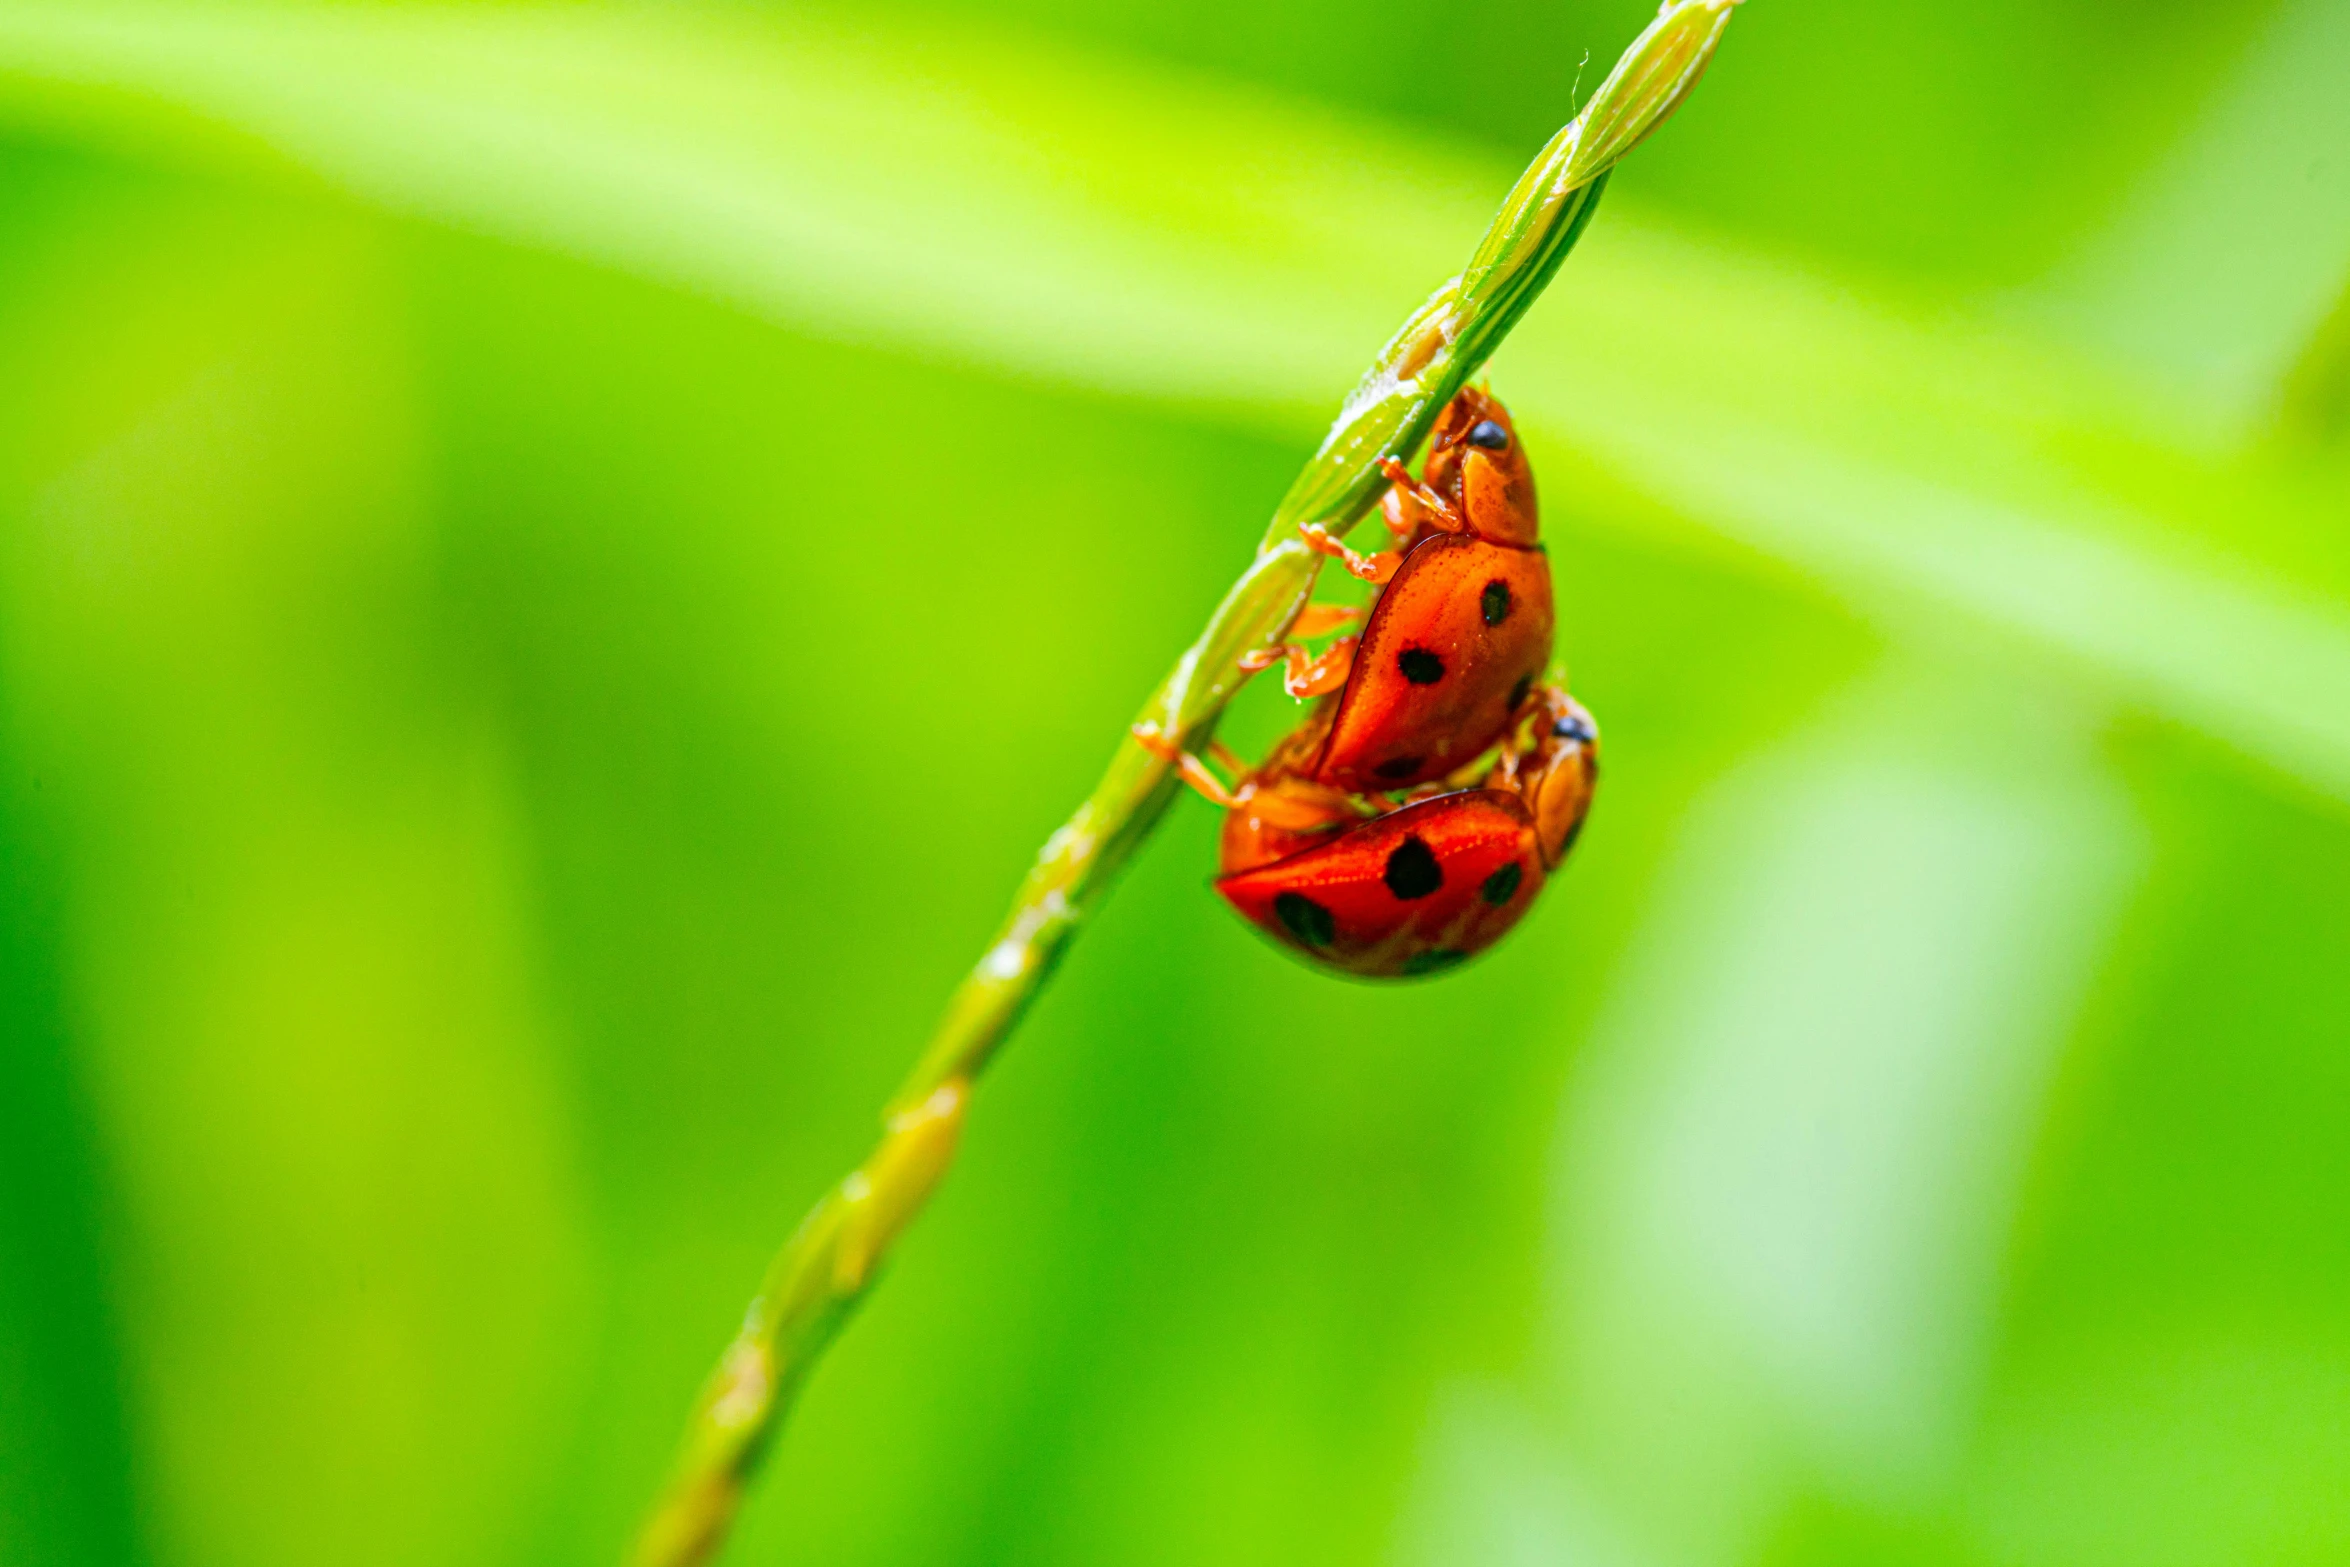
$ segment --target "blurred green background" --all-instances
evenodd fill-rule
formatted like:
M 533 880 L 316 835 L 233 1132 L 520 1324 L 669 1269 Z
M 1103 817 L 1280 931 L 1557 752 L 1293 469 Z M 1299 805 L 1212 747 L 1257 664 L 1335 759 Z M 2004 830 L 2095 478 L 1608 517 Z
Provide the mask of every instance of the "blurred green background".
M 1203 4 L 230 6 L 3 0 L 0 74 L 0 1561 L 16 1564 L 600 1563 L 617 1555 L 767 1254 L 843 1168 L 1026 864 L 1220 592 L 1360 366 L 1467 249 L 1516 170 L 1646 20 L 1640 0 L 1203 0 Z M 2138 1564 L 2350 1562 L 2350 0 L 1754 0 L 1686 111 L 1620 173 L 1584 246 L 1492 371 L 1534 445 L 1576 687 L 1607 727 L 1609 777 L 1575 865 L 1513 940 L 1460 976 L 1401 990 L 1339 984 L 1278 956 L 1212 899 L 1213 813 L 1180 804 L 989 1081 L 957 1172 L 811 1390 L 743 1521 L 743 1564 Z M 1292 712 L 1262 689 L 1229 728 L 1259 746 Z

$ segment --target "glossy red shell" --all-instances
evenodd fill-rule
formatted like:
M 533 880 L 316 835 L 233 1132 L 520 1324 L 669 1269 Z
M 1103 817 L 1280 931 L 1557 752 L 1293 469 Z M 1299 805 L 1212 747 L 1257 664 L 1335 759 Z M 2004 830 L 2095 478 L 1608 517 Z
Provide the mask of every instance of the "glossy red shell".
M 1555 613 L 1549 564 L 1539 548 L 1500 546 L 1471 535 L 1438 534 L 1423 539 L 1408 555 L 1372 611 L 1319 755 L 1303 771 L 1317 781 L 1358 793 L 1396 790 L 1440 778 L 1471 761 L 1500 738 L 1533 682 L 1541 678 L 1552 654 Z
M 1548 563 L 1538 543 L 1534 478 L 1505 408 L 1488 394 L 1471 388 L 1444 410 L 1419 484 L 1398 481 L 1381 504 L 1388 526 L 1406 545 L 1355 646 L 1345 684 L 1278 744 L 1228 799 L 1218 891 L 1249 921 L 1311 961 L 1365 977 L 1404 978 L 1443 971 L 1495 943 L 1522 917 L 1578 834 L 1597 778 L 1596 726 L 1563 687 L 1542 682 L 1551 655 L 1556 616 Z M 1458 787 L 1466 770 L 1491 751 L 1476 788 Z M 1395 795 L 1425 786 L 1452 791 L 1392 804 Z
M 1314 847 L 1220 879 L 1216 888 L 1246 919 L 1310 959 L 1365 977 L 1400 978 L 1440 972 L 1490 945 L 1512 928 L 1537 896 L 1547 877 L 1533 819 L 1517 795 L 1494 789 L 1443 794 L 1344 829 Z

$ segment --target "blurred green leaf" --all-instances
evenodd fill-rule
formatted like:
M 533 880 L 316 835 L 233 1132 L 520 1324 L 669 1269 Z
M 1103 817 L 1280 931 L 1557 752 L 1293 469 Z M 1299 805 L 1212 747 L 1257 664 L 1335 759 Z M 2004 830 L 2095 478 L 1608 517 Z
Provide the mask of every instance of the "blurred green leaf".
M 2096 763 L 2077 710 L 2018 711 L 1979 679 L 1897 664 L 1694 802 L 1680 853 L 1601 1017 L 1554 1179 L 1553 1334 L 1557 1379 L 1582 1393 L 1579 1418 L 1560 1433 L 1615 1513 L 1699 1559 L 1750 1559 L 1773 1519 L 1809 1486 L 1851 1505 L 1900 1513 L 1947 1493 L 1962 1470 L 1995 1334 L 2000 1262 L 2024 1197 L 2034 1134 L 2086 986 L 2142 871 L 2142 832 Z
M 1086 58 L 959 32 L 854 35 L 801 15 L 781 24 L 634 13 L 124 9 L 23 7 L 0 20 L 0 57 L 14 62 L 21 110 L 57 114 L 60 85 L 134 138 L 158 101 L 202 116 L 391 208 L 563 249 L 736 301 L 804 329 L 1113 390 L 1203 402 L 1289 429 L 1337 382 L 1474 220 L 1474 168 L 1433 164 L 1356 123 Z M 1569 299 L 1542 311 L 1502 365 L 1537 428 L 1575 441 L 1618 478 L 1710 530 L 1818 576 L 1897 626 L 1928 608 L 2067 661 L 2127 700 L 2159 710 L 2337 798 L 2350 798 L 2350 555 L 2333 550 L 2317 595 L 2301 557 L 2262 559 L 2273 525 L 2243 518 L 2309 506 L 2257 458 L 2210 448 L 2188 407 L 1978 322 L 1914 322 L 1636 225 L 1616 212 Z
M 666 1460 L 675 1420 L 776 1232 L 846 1159 L 1019 872 L 1232 572 L 1365 351 L 1446 271 L 1566 99 L 1582 44 L 1621 41 L 1644 7 L 1121 9 L 1020 0 L 1019 16 L 714 7 L 66 5 L 0 4 L 0 823 L 8 994 L 0 1195 L 0 1279 L 0 1467 L 0 1551 L 96 1560 L 610 1560 Z M 2249 413 L 2314 309 L 2338 206 L 2297 209 L 2245 84 L 2329 81 L 2331 43 L 2273 52 L 2310 8 L 2007 0 L 1907 8 L 1750 6 L 1707 89 L 1621 180 L 1573 266 L 1493 370 L 1537 446 L 1566 655 L 1609 736 L 1609 785 L 1571 874 L 1488 962 L 1407 993 L 1333 986 L 1265 951 L 1206 895 L 1213 815 L 1182 806 L 1006 1061 L 956 1178 L 787 1438 L 743 1561 L 1315 1564 L 1382 1560 L 2050 1567 L 2339 1559 L 2350 1291 L 2344 789 L 2345 461 L 2324 427 L 2337 356 L 2323 332 L 2302 350 L 2303 439 L 2269 442 Z M 1230 728 L 1252 750 L 1296 720 L 1277 690 L 1247 691 Z M 2025 274 L 2106 234 L 2115 271 Z M 2095 305 L 2128 328 L 2107 351 L 2064 339 Z M 2210 348 L 2250 402 L 2213 401 L 2192 366 Z M 2170 230 L 2151 195 L 2217 189 Z M 2322 93 L 2270 124 L 2330 125 Z
M 2115 217 L 2051 282 L 2043 308 L 2128 360 L 2149 364 L 2212 404 L 2216 417 L 2247 429 L 2271 414 L 2282 380 L 2350 278 L 2350 100 L 2341 91 L 2340 62 L 2350 50 L 2350 7 L 2339 0 L 2288 0 L 2263 26 L 2248 57 L 2224 75 L 2218 94 Z
M 512 887 L 517 849 L 496 739 L 422 660 L 426 560 L 406 366 L 382 325 L 380 257 L 335 224 L 193 235 L 149 219 L 144 253 L 46 284 L 52 309 L 96 293 L 118 312 L 40 392 L 84 427 L 58 442 L 19 388 L 10 400 L 9 487 L 30 486 L 6 539 L 5 661 L 13 682 L 11 753 L 48 794 L 45 813 L 74 867 L 65 935 L 83 1058 L 125 1224 L 146 1242 L 119 1289 L 122 1363 L 167 1504 L 157 1554 L 179 1561 L 477 1559 L 515 1493 L 543 1482 L 542 1406 L 571 1375 L 581 1238 Z M 274 1505 L 289 1492 L 315 1499 L 296 1514 Z

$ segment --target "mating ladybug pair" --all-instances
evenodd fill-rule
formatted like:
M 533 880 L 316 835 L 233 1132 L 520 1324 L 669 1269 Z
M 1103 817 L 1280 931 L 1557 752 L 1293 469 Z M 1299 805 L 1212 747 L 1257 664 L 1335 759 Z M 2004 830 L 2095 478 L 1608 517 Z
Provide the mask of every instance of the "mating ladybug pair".
M 1252 770 L 1219 744 L 1209 750 L 1241 780 L 1228 788 L 1203 762 L 1146 729 L 1136 737 L 1177 764 L 1185 781 L 1226 811 L 1217 889 L 1244 917 L 1310 959 L 1370 978 L 1439 973 L 1488 947 L 1515 925 L 1574 843 L 1597 781 L 1596 727 L 1563 687 L 1545 680 L 1555 628 L 1551 577 L 1538 538 L 1534 480 L 1506 409 L 1485 391 L 1463 390 L 1440 416 L 1420 481 L 1392 457 L 1382 464 L 1391 484 L 1380 509 L 1396 548 L 1365 557 L 1311 524 L 1305 541 L 1382 588 L 1359 635 L 1339 636 L 1319 656 L 1294 643 L 1252 655 L 1248 668 L 1283 666 L 1290 695 L 1324 700 Z M 1354 621 L 1356 611 L 1313 605 L 1300 616 L 1294 635 L 1316 637 Z

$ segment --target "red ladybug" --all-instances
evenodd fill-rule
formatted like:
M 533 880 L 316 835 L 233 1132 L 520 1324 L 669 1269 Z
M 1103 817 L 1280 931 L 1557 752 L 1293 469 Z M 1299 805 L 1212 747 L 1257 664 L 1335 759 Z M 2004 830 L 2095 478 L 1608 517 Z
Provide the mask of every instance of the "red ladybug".
M 1360 804 L 1313 781 L 1260 773 L 1236 790 L 1223 835 L 1223 871 L 1216 888 L 1243 916 L 1284 944 L 1317 962 L 1368 978 L 1414 977 L 1444 971 L 1492 945 L 1517 923 L 1575 842 L 1590 805 L 1597 774 L 1597 732 L 1588 714 L 1561 689 L 1546 686 L 1499 758 L 1473 786 L 1422 795 L 1386 812 L 1365 817 Z
M 1555 615 L 1547 562 L 1537 541 L 1534 480 L 1506 409 L 1483 390 L 1463 390 L 1440 416 L 1421 483 L 1391 458 L 1382 516 L 1399 549 L 1362 557 L 1319 528 L 1305 528 L 1307 543 L 1384 588 L 1360 637 L 1343 637 L 1320 656 L 1289 644 L 1250 657 L 1250 668 L 1287 664 L 1285 686 L 1295 696 L 1331 695 L 1253 771 L 1219 744 L 1209 753 L 1243 778 L 1230 789 L 1201 761 L 1146 728 L 1135 735 L 1208 799 L 1227 808 L 1218 889 L 1247 918 L 1308 958 L 1361 976 L 1406 977 L 1437 972 L 1481 951 L 1513 927 L 1576 839 L 1596 781 L 1596 726 L 1561 687 L 1536 683 L 1550 656 Z M 1300 617 L 1295 635 L 1312 637 L 1352 616 L 1317 605 Z
M 1340 692 L 1319 716 L 1319 749 L 1292 768 L 1301 777 L 1354 793 L 1403 790 L 1447 775 L 1487 750 L 1516 719 L 1551 658 L 1555 611 L 1549 568 L 1538 541 L 1535 483 L 1508 412 L 1496 398 L 1476 388 L 1462 390 L 1439 419 L 1420 483 L 1392 458 L 1384 465 L 1393 485 L 1380 509 L 1399 549 L 1371 556 L 1359 555 L 1317 526 L 1304 528 L 1308 545 L 1341 560 L 1360 578 L 1385 584 L 1360 637 L 1343 637 L 1317 658 L 1294 643 L 1250 655 L 1249 668 L 1286 663 L 1285 685 L 1294 697 Z M 1309 612 L 1299 623 L 1301 636 L 1329 628 L 1332 611 Z

